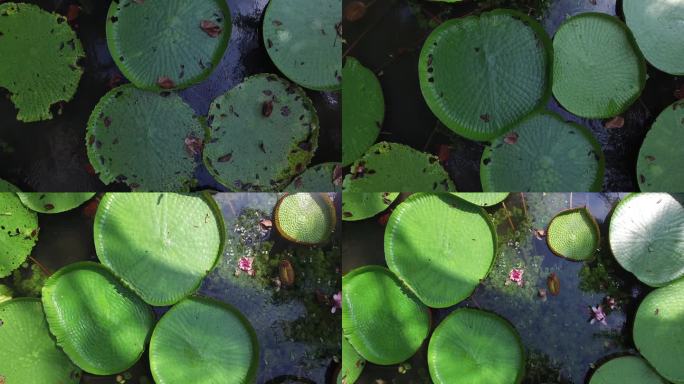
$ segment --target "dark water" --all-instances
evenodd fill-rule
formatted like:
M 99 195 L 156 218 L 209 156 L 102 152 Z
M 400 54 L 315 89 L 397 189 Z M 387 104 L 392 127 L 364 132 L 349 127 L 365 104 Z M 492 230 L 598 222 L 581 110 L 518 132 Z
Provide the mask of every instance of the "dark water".
M 492 270 L 487 278 L 469 299 L 451 308 L 432 310 L 433 329 L 454 309 L 463 306 L 486 309 L 501 315 L 512 323 L 520 334 L 527 354 L 526 376 L 523 382 L 531 384 L 555 383 L 560 384 L 578 384 L 585 383 L 594 367 L 610 357 L 620 354 L 635 352 L 631 337 L 632 320 L 639 302 L 650 289 L 619 267 L 612 256 L 607 241 L 609 216 L 622 195 L 616 194 L 527 194 L 511 194 L 503 204 L 487 209 L 496 226 L 499 239 L 499 251 Z M 600 225 L 602 241 L 595 260 L 588 262 L 572 262 L 554 255 L 543 240 L 534 237 L 533 229 L 546 228 L 554 214 L 571 207 L 587 206 Z M 343 273 L 360 266 L 370 264 L 385 265 L 383 245 L 384 227 L 375 217 L 364 221 L 343 223 Z M 384 367 L 368 364 L 357 384 L 369 384 L 380 378 L 388 383 L 430 383 L 426 360 L 427 342 L 407 363 L 411 365 L 406 374 L 399 373 L 399 366 Z M 608 315 L 607 325 L 590 324 L 590 306 L 600 305 L 608 295 L 616 299 L 618 307 Z M 539 289 L 547 289 L 547 277 L 554 272 L 560 280 L 560 293 L 556 297 L 547 292 L 545 300 L 540 297 Z M 524 287 L 506 283 L 511 268 L 524 268 Z
M 356 22 L 345 22 L 344 31 L 347 42 L 345 54 L 355 57 L 378 74 L 385 95 L 386 115 L 379 140 L 404 143 L 417 149 L 437 154 L 442 146 L 449 146 L 449 159 L 445 165 L 459 191 L 480 191 L 479 167 L 484 144 L 467 140 L 453 133 L 438 122 L 425 103 L 420 90 L 417 71 L 419 54 L 426 36 L 442 21 L 471 14 L 494 7 L 511 7 L 538 17 L 551 37 L 564 19 L 574 14 L 591 11 L 622 15 L 614 0 L 552 0 L 544 1 L 522 0 L 495 0 L 449 4 L 412 0 L 373 0 L 364 18 Z M 647 86 L 640 99 L 624 114 L 625 124 L 622 129 L 604 129 L 604 121 L 581 119 L 566 112 L 552 99 L 547 108 L 561 114 L 565 119 L 574 121 L 589 128 L 601 144 L 606 157 L 606 174 L 603 191 L 637 191 L 636 163 L 640 147 L 647 131 L 659 113 L 676 100 L 675 91 L 684 85 L 684 79 L 669 75 L 649 66 Z M 548 3 L 550 7 L 544 12 L 518 4 L 533 4 Z M 345 5 L 353 0 L 343 0 Z
M 81 65 L 86 68 L 74 99 L 63 106 L 61 114 L 49 121 L 25 124 L 16 120 L 16 111 L 5 90 L 0 89 L 0 178 L 11 182 L 26 191 L 98 191 L 127 189 L 125 185 L 103 185 L 90 169 L 85 146 L 85 131 L 88 119 L 93 108 L 99 100 L 110 88 L 112 79 L 118 76 L 122 78 L 108 51 L 105 38 L 105 19 L 111 1 L 79 0 L 28 0 L 47 10 L 65 14 L 70 5 L 82 3 L 83 9 L 74 27 L 84 47 L 86 57 Z M 206 115 L 211 101 L 241 82 L 246 76 L 266 72 L 280 74 L 269 58 L 261 39 L 262 15 L 268 0 L 226 0 L 231 10 L 233 25 L 231 40 L 227 51 L 219 65 L 208 79 L 179 93 L 198 115 Z M 339 93 L 307 91 L 319 114 L 321 129 L 318 150 L 312 164 L 340 160 L 341 130 Z M 208 173 L 200 161 L 196 173 L 199 182 L 198 189 L 225 190 Z

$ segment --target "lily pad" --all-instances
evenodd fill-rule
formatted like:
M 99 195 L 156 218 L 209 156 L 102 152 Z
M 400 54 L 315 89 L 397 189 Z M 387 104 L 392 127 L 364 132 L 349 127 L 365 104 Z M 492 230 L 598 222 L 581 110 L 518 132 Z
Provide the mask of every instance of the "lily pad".
M 684 153 L 681 149 L 684 145 L 684 101 L 678 101 L 668 107 L 661 113 L 648 133 L 640 150 L 637 166 L 638 181 L 641 191 L 670 191 L 675 192 L 684 191 L 684 176 L 682 165 L 684 161 Z
M 0 360 L 0 383 L 52 383 L 75 384 L 79 383 L 81 378 L 81 370 L 74 365 L 63 351 L 58 347 L 50 334 L 41 303 L 40 299 L 28 298 L 20 298 L 0 303 Z
M 18 196 L 22 203 L 29 208 L 34 211 L 42 213 L 55 214 L 71 210 L 81 205 L 92 198 L 96 193 L 18 193 Z
M 510 133 L 496 139 L 485 150 L 482 157 L 480 172 L 481 180 L 484 191 L 560 192 L 575 191 L 598 191 L 602 189 L 605 161 L 600 145 L 588 129 L 579 125 L 563 121 L 559 116 L 549 113 L 540 113 L 531 116 L 514 127 Z
M 600 13 L 583 13 L 566 20 L 557 31 L 553 41 L 554 51 L 553 76 L 553 94 L 564 108 L 577 115 L 589 118 L 606 118 L 616 116 L 624 112 L 637 100 L 645 85 L 646 79 L 646 64 L 628 29 L 618 18 Z
M 127 183 L 133 190 L 150 191 L 171 191 L 188 190 L 193 179 L 193 175 L 196 164 L 194 158 L 201 152 L 202 142 L 205 132 L 204 127 L 191 108 L 176 94 L 158 93 L 142 91 L 129 84 L 111 90 L 101 99 L 90 116 L 86 136 L 87 151 L 90 162 L 102 181 L 107 184 L 117 181 Z
M 211 105 L 208 118 L 211 128 L 204 150 L 204 160 L 210 173 L 222 184 L 234 191 L 266 191 L 281 190 L 289 184 L 293 177 L 305 170 L 317 148 L 319 129 L 318 119 L 314 106 L 302 89 L 274 75 L 268 74 L 260 74 L 248 78 L 242 83 L 218 98 Z
M 26 259 L 30 254 L 38 239 L 38 219 L 36 213 L 26 208 L 16 194 L 12 193 L 0 193 L 0 278 L 10 275 L 12 271 L 19 267 Z
M 328 240 L 336 225 L 336 214 L 334 206 L 327 194 L 321 193 L 297 193 L 282 197 L 278 202 L 275 209 L 275 225 L 281 235 L 288 240 L 296 243 L 313 245 L 323 243 Z
M 403 144 L 381 142 L 371 147 L 363 156 L 352 165 L 351 173 L 345 177 L 342 189 L 346 192 L 381 192 L 389 190 L 399 192 L 424 192 L 453 191 L 455 188 L 445 169 L 441 165 L 435 156 L 415 150 Z
M 42 292 L 42 300 L 48 325 L 58 344 L 75 364 L 87 372 L 99 375 L 113 374 L 125 371 L 139 360 L 144 350 L 154 323 L 154 317 L 152 311 L 139 297 L 122 285 L 110 271 L 100 264 L 89 262 L 80 262 L 66 266 L 48 278 Z
M 665 287 L 657 289 L 646 296 L 638 308 L 634 322 L 633 337 L 636 347 L 661 376 L 673 383 L 678 384 L 684 383 L 684 365 L 682 365 L 684 338 L 684 279 L 681 279 Z
M 0 179 L 0 192 L 19 192 L 19 190 L 17 187 L 10 183 L 4 180 Z
M 591 377 L 589 384 L 666 384 L 668 383 L 653 370 L 644 359 L 634 356 L 624 356 L 612 359 L 601 365 Z
M 385 109 L 383 92 L 379 80 L 372 71 L 365 67 L 356 58 L 348 57 L 343 68 L 342 105 L 342 128 L 343 138 L 342 147 L 343 157 L 342 162 L 344 166 L 349 165 L 363 155 L 366 150 L 377 140 L 384 119 Z
M 416 353 L 428 335 L 430 324 L 429 311 L 401 282 L 392 272 L 385 268 L 377 266 L 367 266 L 353 270 L 343 277 L 342 304 L 342 319 L 343 335 L 360 355 L 369 362 L 382 365 L 396 364 L 404 361 Z
M 399 193 L 382 192 L 376 193 L 348 192 L 344 192 L 342 202 L 342 220 L 347 221 L 356 221 L 366 219 L 374 216 L 386 210 L 398 197 Z
M 524 350 L 517 331 L 510 323 L 496 314 L 469 308 L 460 308 L 451 313 L 434 331 L 428 347 L 428 364 L 431 377 L 435 384 L 460 383 L 514 384 L 522 382 L 525 363 Z
M 341 187 L 342 171 L 339 163 L 322 163 L 314 166 L 308 169 L 294 179 L 290 185 L 283 191 L 287 192 L 341 192 Z
M 509 193 L 452 193 L 456 196 L 473 204 L 484 207 L 493 206 L 498 204 L 504 201 L 509 195 Z
M 419 61 L 419 74 L 421 90 L 429 107 L 444 125 L 460 135 L 473 140 L 485 141 L 490 140 L 508 131 L 512 125 L 545 104 L 550 95 L 551 42 L 541 26 L 533 19 L 520 13 L 508 10 L 497 10 L 479 15 L 445 21 L 431 33 L 424 44 Z
M 177 304 L 162 317 L 155 329 L 150 342 L 150 366 L 155 382 L 159 384 L 192 383 L 202 384 L 225 383 L 253 383 L 256 379 L 256 374 L 259 363 L 259 348 L 256 334 L 249 322 L 239 311 L 230 305 L 207 298 L 190 297 Z
M 168 193 L 151 194 L 109 193 L 102 198 L 95 218 L 94 231 L 95 248 L 100 261 L 107 266 L 128 286 L 149 304 L 157 306 L 172 305 L 197 290 L 202 280 L 214 266 L 223 250 L 225 231 L 223 220 L 216 203 L 207 195 L 187 195 Z
M 342 367 L 337 379 L 337 384 L 354 384 L 361 374 L 367 362 L 358 353 L 345 337 L 342 337 Z
M 231 34 L 231 19 L 230 10 L 224 0 L 194 0 L 191 7 L 185 0 L 150 0 L 146 1 L 134 0 L 112 1 L 107 18 L 106 30 L 108 46 L 114 61 L 124 75 L 138 88 L 152 90 L 185 88 L 206 79 L 221 60 L 226 50 Z
M 282 73 L 292 81 L 306 88 L 317 90 L 337 90 L 341 87 L 342 58 L 342 0 L 271 0 L 266 8 L 263 25 L 263 39 L 270 58 Z
M 0 87 L 7 89 L 11 94 L 10 98 L 18 110 L 17 119 L 26 122 L 50 120 L 53 116 L 49 108 L 56 103 L 70 100 L 76 92 L 83 70 L 78 63 L 85 55 L 80 41 L 63 16 L 45 11 L 37 6 L 29 4 L 8 2 L 0 5 L 0 81 Z
M 600 245 L 600 231 L 597 222 L 586 207 L 581 207 L 564 211 L 555 216 L 551 221 L 547 230 L 546 240 L 551 251 L 558 256 L 577 261 L 585 261 L 593 258 Z
M 610 246 L 615 257 L 622 267 L 633 274 L 641 281 L 651 286 L 662 286 L 684 275 L 684 209 L 679 201 L 669 194 L 659 193 L 649 193 L 645 194 L 631 194 L 620 202 L 615 209 L 610 220 L 609 234 Z
M 684 63 L 682 59 L 684 55 L 684 47 L 681 43 L 681 23 L 684 18 L 684 2 L 677 0 L 652 0 L 648 1 L 638 0 L 623 0 L 622 7 L 627 24 L 634 35 L 641 51 L 652 65 L 665 72 L 675 75 L 684 75 Z
M 486 212 L 481 208 L 450 195 L 424 194 L 414 194 L 396 207 L 387 224 L 384 239 L 385 258 L 388 266 L 426 305 L 436 308 L 445 308 L 456 304 L 467 298 L 487 275 L 491 268 L 496 252 L 497 239 L 495 230 Z

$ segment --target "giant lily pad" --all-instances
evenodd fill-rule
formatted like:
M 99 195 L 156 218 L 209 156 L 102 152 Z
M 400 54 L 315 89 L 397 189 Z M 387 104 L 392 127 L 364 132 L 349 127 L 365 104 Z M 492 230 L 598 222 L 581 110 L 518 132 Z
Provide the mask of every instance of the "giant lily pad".
M 342 367 L 337 379 L 337 384 L 354 384 L 361 374 L 365 366 L 366 362 L 358 353 L 345 337 L 342 337 Z
M 520 383 L 523 377 L 525 361 L 524 350 L 517 332 L 509 322 L 495 314 L 475 309 L 462 308 L 454 311 L 436 327 L 430 340 L 428 351 L 428 364 L 431 377 L 435 384 L 467 383 L 512 384 Z
M 254 383 L 259 360 L 259 349 L 256 334 L 249 322 L 239 311 L 230 305 L 206 298 L 192 297 L 180 302 L 162 317 L 155 329 L 150 342 L 150 366 L 155 382 L 159 384 L 192 383 L 203 384 L 226 383 Z
M 12 271 L 20 266 L 30 254 L 37 241 L 39 228 L 37 215 L 23 205 L 15 193 L 0 193 L 0 278 L 10 275 Z
M 339 163 L 322 163 L 314 166 L 308 169 L 294 179 L 286 189 L 285 187 L 285 192 L 341 192 L 342 171 Z
M 93 197 L 96 193 L 18 193 L 18 196 L 24 205 L 36 212 L 52 214 L 68 211 L 77 207 Z
M 342 149 L 343 155 L 342 164 L 347 166 L 363 155 L 366 150 L 374 143 L 378 137 L 384 117 L 385 109 L 383 92 L 380 83 L 374 73 L 354 58 L 348 57 L 343 68 L 342 111 L 342 130 L 343 136 Z
M 89 120 L 86 137 L 88 154 L 91 163 L 105 185 L 115 181 L 127 183 L 133 190 L 154 191 L 168 191 L 189 190 L 195 166 L 194 158 L 201 151 L 204 128 L 190 107 L 177 94 L 164 94 L 142 91 L 130 85 L 125 85 L 112 90 L 103 97 L 94 109 Z
M 94 225 L 95 248 L 100 261 L 107 266 L 128 286 L 148 303 L 157 306 L 171 305 L 194 292 L 215 264 L 223 249 L 225 231 L 222 217 L 214 201 L 208 196 L 174 194 L 170 193 L 150 194 L 111 193 L 104 196 L 99 206 Z
M 614 358 L 603 364 L 595 371 L 591 377 L 589 384 L 666 384 L 668 383 L 653 370 L 644 359 L 634 356 L 624 356 L 622 357 Z
M 648 133 L 640 150 L 637 166 L 638 181 L 641 191 L 670 191 L 675 192 L 684 191 L 684 174 L 682 166 L 684 162 L 684 153 L 681 149 L 684 145 L 684 101 L 678 101 L 668 107 L 661 113 Z
M 298 193 L 287 195 L 280 199 L 277 204 L 275 210 L 275 221 L 276 227 L 281 235 L 288 240 L 302 244 L 318 244 L 323 243 L 328 240 L 336 225 L 336 213 L 333 203 L 327 195 L 322 193 Z
M 641 281 L 652 286 L 662 286 L 684 275 L 684 209 L 679 201 L 669 194 L 657 193 L 631 194 L 620 202 L 614 211 L 610 221 L 609 234 L 610 246 L 615 257 L 622 267 L 633 274 Z
M 403 362 L 415 353 L 428 335 L 430 323 L 428 310 L 401 282 L 391 271 L 379 266 L 368 266 L 353 270 L 343 277 L 342 304 L 342 324 L 344 337 L 347 337 L 349 342 L 363 358 L 375 364 L 388 365 Z
M 78 61 L 85 56 L 80 41 L 63 16 L 47 12 L 34 5 L 23 3 L 8 3 L 0 4 L 0 79 L 0 87 L 5 88 L 11 93 L 11 99 L 18 110 L 17 120 L 31 122 L 52 119 L 50 108 L 55 103 L 71 100 L 77 89 L 83 70 L 79 67 Z
M 335 90 L 340 88 L 342 68 L 341 60 L 342 52 L 342 39 L 341 35 L 342 21 L 342 0 L 270 0 L 265 12 L 263 27 L 263 38 L 269 55 L 280 71 L 292 81 L 306 88 L 317 90 Z
M 638 309 L 635 319 L 633 333 L 634 342 L 637 348 L 650 364 L 665 378 L 671 382 L 677 384 L 684 384 L 684 367 L 682 363 L 684 356 L 682 348 L 684 344 L 684 278 L 652 292 L 643 300 Z
M 122 285 L 110 271 L 100 264 L 89 262 L 79 262 L 60 269 L 47 280 L 42 292 L 42 299 L 48 324 L 59 345 L 74 363 L 87 372 L 100 375 L 119 373 L 129 368 L 138 361 L 143 352 L 154 323 L 154 318 L 151 310 L 139 297 Z
M 345 177 L 342 188 L 346 192 L 381 192 L 385 191 L 410 192 L 416 192 L 421 191 L 426 192 L 449 191 L 455 190 L 453 183 L 435 156 L 415 150 L 405 145 L 395 143 L 381 142 L 371 147 L 366 154 L 354 163 L 350 174 Z
M 433 31 L 424 44 L 419 61 L 419 73 L 421 90 L 429 107 L 444 125 L 466 138 L 483 141 L 492 139 L 509 130 L 512 125 L 533 111 L 543 106 L 550 96 L 550 40 L 540 25 L 528 16 L 509 10 L 498 10 L 480 15 L 449 20 L 443 23 Z
M 74 365 L 63 351 L 59 349 L 49 332 L 40 300 L 32 298 L 20 298 L 0 303 L 0 360 L 0 383 L 52 383 L 75 384 L 80 382 L 81 370 Z
M 600 230 L 594 218 L 586 207 L 581 207 L 564 211 L 555 216 L 551 221 L 547 230 L 546 240 L 551 251 L 555 254 L 562 257 L 577 261 L 582 261 L 592 259 L 600 244 Z
M 456 196 L 473 204 L 484 207 L 493 206 L 498 204 L 504 201 L 510 194 L 506 192 L 500 193 L 493 192 L 495 193 L 452 193 Z
M 605 164 L 604 156 L 599 144 L 588 129 L 577 124 L 564 122 L 559 116 L 549 113 L 539 113 L 532 116 L 515 126 L 510 133 L 496 139 L 483 153 L 480 171 L 482 186 L 485 191 L 559 192 L 575 191 L 599 191 L 602 187 Z
M 233 190 L 258 191 L 280 190 L 287 186 L 293 177 L 304 170 L 311 160 L 317 147 L 319 128 L 318 118 L 312 103 L 302 89 L 274 75 L 260 74 L 248 78 L 212 103 L 209 114 L 211 132 L 204 150 L 204 160 L 209 170 L 220 183 Z
M 399 204 L 390 217 L 385 232 L 384 242 L 385 258 L 389 268 L 413 290 L 423 303 L 431 307 L 442 308 L 452 306 L 467 298 L 487 275 L 492 265 L 496 251 L 496 234 L 492 224 L 484 210 L 451 195 L 416 194 Z
M 347 221 L 356 221 L 366 219 L 372 217 L 388 208 L 396 199 L 400 193 L 380 192 L 373 193 L 351 192 L 344 192 L 342 202 L 342 220 Z
M 627 24 L 633 33 L 641 51 L 652 65 L 665 72 L 675 75 L 684 75 L 684 46 L 681 42 L 681 23 L 684 18 L 684 2 L 680 0 L 623 0 L 622 7 Z
M 230 39 L 232 25 L 230 11 L 224 0 L 194 0 L 191 6 L 185 0 L 121 0 L 112 2 L 109 10 L 106 29 L 108 47 L 116 64 L 125 76 L 139 88 L 152 90 L 184 88 L 204 80 L 221 61 Z
M 553 94 L 563 107 L 577 115 L 590 118 L 606 118 L 621 114 L 638 98 L 645 85 L 646 79 L 646 67 L 645 62 L 625 25 L 615 17 L 599 13 L 584 13 L 567 19 L 560 27 L 554 36 Z

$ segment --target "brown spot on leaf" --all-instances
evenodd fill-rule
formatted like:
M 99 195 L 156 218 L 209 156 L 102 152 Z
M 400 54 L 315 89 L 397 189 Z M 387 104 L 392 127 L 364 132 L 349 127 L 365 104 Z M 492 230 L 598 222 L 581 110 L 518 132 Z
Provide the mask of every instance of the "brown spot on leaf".
M 483 114 L 479 116 L 481 117 L 480 118 L 483 122 L 488 123 L 491 121 L 491 118 L 489 114 Z
M 175 88 L 175 83 L 169 77 L 163 76 L 158 78 L 157 84 L 163 89 L 171 89 Z
M 516 132 L 510 132 L 504 137 L 504 141 L 506 144 L 513 145 L 517 143 L 519 136 Z
M 111 117 L 107 116 L 106 116 L 103 121 L 105 127 L 108 128 L 109 128 L 112 122 Z
M 218 162 L 229 162 L 232 158 L 232 154 L 227 154 L 217 158 Z
M 217 24 L 210 20 L 202 20 L 200 26 L 203 31 L 209 36 L 214 38 L 219 36 L 222 32 L 222 28 Z
M 48 211 L 53 210 L 55 208 L 53 204 L 49 203 L 48 203 L 44 205 L 44 209 Z
M 262 115 L 265 117 L 270 117 L 273 111 L 273 101 L 271 100 L 267 101 L 265 101 L 262 106 Z

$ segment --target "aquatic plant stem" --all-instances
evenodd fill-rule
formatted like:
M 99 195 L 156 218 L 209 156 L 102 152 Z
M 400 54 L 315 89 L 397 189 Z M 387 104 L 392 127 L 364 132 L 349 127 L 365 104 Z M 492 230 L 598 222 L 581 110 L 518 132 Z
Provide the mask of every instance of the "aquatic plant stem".
M 573 194 L 574 193 L 570 192 L 569 203 L 569 208 L 572 209 L 573 205 Z
M 520 194 L 523 210 L 525 218 L 527 219 L 527 214 L 526 201 L 524 195 L 525 194 L 521 192 Z
M 516 228 L 514 225 L 512 221 L 512 216 L 505 203 L 506 202 L 502 202 L 502 205 L 504 209 L 506 212 L 507 218 L 510 225 L 514 232 L 515 230 L 516 232 Z
M 28 258 L 42 270 L 44 274 L 48 277 L 52 275 L 52 273 L 49 269 L 36 259 L 33 257 L 29 255 Z

